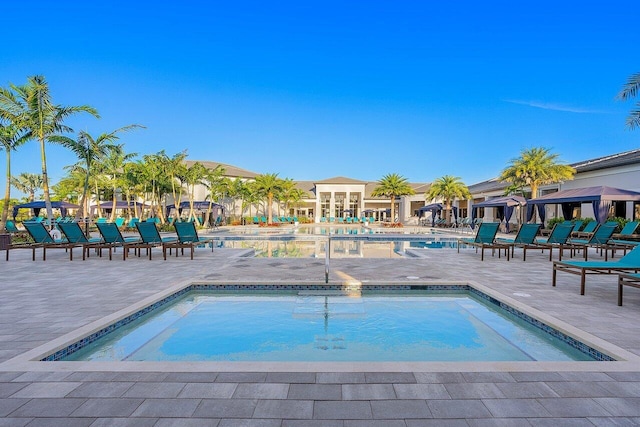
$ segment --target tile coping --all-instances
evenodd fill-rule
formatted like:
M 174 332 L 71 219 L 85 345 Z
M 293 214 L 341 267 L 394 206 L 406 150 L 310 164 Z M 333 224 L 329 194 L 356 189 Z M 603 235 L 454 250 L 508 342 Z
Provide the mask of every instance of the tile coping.
M 353 287 L 354 281 L 335 282 L 327 284 L 323 282 L 247 281 L 197 281 L 189 280 L 177 284 L 128 307 L 111 314 L 0 364 L 0 371 L 108 371 L 125 372 L 129 371 L 162 372 L 329 372 L 426 372 L 547 371 L 621 371 L 638 370 L 640 366 L 640 357 L 591 334 L 581 330 L 507 296 L 474 282 L 428 281 L 387 281 L 381 282 L 367 281 L 357 282 L 369 288 L 383 289 L 403 286 L 412 287 L 442 287 L 469 291 L 477 297 L 485 299 L 506 309 L 543 329 L 550 328 L 561 335 L 577 340 L 601 355 L 615 359 L 611 361 L 550 362 L 546 361 L 477 362 L 201 362 L 148 362 L 120 361 L 116 362 L 66 361 L 44 361 L 45 358 L 57 352 L 63 352 L 69 347 L 109 326 L 148 311 L 150 306 L 162 304 L 189 291 L 217 287 L 230 289 L 259 287 L 272 289 L 297 287 L 319 289 L 328 288 L 335 290 Z

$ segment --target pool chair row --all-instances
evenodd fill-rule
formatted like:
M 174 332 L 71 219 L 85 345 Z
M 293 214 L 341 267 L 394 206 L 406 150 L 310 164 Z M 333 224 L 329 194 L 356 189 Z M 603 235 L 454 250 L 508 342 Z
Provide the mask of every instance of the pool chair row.
M 341 217 L 335 218 L 337 217 L 321 217 L 320 220 L 321 223 L 329 223 L 348 224 L 371 223 L 375 222 L 375 217 L 367 217 L 363 216 L 364 217 L 347 217 L 345 218 Z
M 44 224 L 35 222 L 31 223 L 27 222 L 23 224 L 32 242 L 6 245 L 6 258 L 8 262 L 10 250 L 17 249 L 32 249 L 32 260 L 36 261 L 36 249 L 42 249 L 44 261 L 48 249 L 65 249 L 69 254 L 69 259 L 73 260 L 74 249 L 81 249 L 83 261 L 88 257 L 93 248 L 101 257 L 104 249 L 108 250 L 109 257 L 111 261 L 113 252 L 118 248 L 122 248 L 124 261 L 127 257 L 131 249 L 140 257 L 142 249 L 146 249 L 149 259 L 152 259 L 152 248 L 157 247 L 162 247 L 165 260 L 167 251 L 171 254 L 173 249 L 184 254 L 184 249 L 190 249 L 192 260 L 195 247 L 208 244 L 213 248 L 213 242 L 209 239 L 198 237 L 194 222 L 179 222 L 174 224 L 178 237 L 161 237 L 156 225 L 152 222 L 137 223 L 136 226 L 139 236 L 131 237 L 124 237 L 115 223 L 97 223 L 100 238 L 92 238 L 84 232 L 78 223 L 64 223 L 58 224 L 56 229 L 48 230 Z

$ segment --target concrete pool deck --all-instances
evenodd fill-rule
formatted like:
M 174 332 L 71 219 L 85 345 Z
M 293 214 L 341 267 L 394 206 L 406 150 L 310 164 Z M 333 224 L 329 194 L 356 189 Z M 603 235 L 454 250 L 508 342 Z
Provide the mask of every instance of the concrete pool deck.
M 20 370 L 9 360 L 184 281 L 285 281 L 316 282 L 324 279 L 324 259 L 241 258 L 242 250 L 197 250 L 193 262 L 187 256 L 162 260 L 161 250 L 154 249 L 154 258 L 107 259 L 94 256 L 70 262 L 65 251 L 48 250 L 47 261 L 31 261 L 30 250 L 12 250 L 9 263 L 2 261 L 0 299 L 0 426 L 206 425 L 217 426 L 350 426 L 617 425 L 640 425 L 640 366 L 637 362 L 501 363 L 451 363 L 368 365 L 352 363 L 306 366 L 302 364 L 261 369 L 230 364 L 213 369 L 197 363 L 136 364 L 129 368 L 51 362 L 50 367 Z M 546 254 L 530 250 L 524 263 L 520 249 L 511 261 L 485 255 L 484 263 L 474 250 L 425 249 L 421 258 L 385 259 L 344 258 L 331 260 L 330 283 L 342 282 L 346 276 L 363 281 L 473 281 L 632 353 L 640 356 L 640 290 L 626 288 L 624 306 L 617 307 L 616 275 L 587 276 L 586 296 L 579 296 L 579 276 L 558 273 L 558 287 L 551 287 L 552 266 Z

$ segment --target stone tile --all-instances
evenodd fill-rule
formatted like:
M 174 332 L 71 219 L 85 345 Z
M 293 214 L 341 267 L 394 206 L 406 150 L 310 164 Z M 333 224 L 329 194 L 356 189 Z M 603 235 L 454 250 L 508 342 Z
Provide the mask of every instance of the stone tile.
M 28 402 L 28 399 L 24 399 L 10 398 L 8 399 L 4 398 L 0 400 L 0 417 L 5 417 L 17 409 L 21 406 Z M 19 417 L 13 415 L 11 417 Z
M 602 383 L 596 383 L 601 387 L 609 392 L 611 394 L 608 396 L 623 397 L 640 397 L 640 382 L 604 382 Z
M 560 426 L 565 427 L 593 427 L 593 423 L 592 423 L 586 418 L 564 418 L 532 418 L 527 420 L 531 426 L 536 427 L 556 427 Z
M 176 418 L 183 417 L 191 417 L 202 400 L 198 399 L 145 399 L 131 416 L 136 417 L 172 417 Z
M 601 418 L 593 417 L 589 417 L 588 420 L 594 425 L 598 427 L 637 427 L 640 423 L 640 418 L 611 417 Z
M 426 402 L 434 418 L 484 418 L 491 417 L 491 414 L 482 401 L 478 400 L 428 400 Z
M 416 379 L 413 373 L 409 372 L 376 372 L 372 373 L 365 373 L 365 379 L 367 383 L 416 383 Z
M 364 383 L 366 382 L 364 373 L 354 372 L 339 372 L 335 373 L 327 372 L 321 372 L 316 374 L 317 383 L 343 384 L 350 383 Z
M 289 391 L 289 384 L 279 383 L 275 384 L 271 383 L 242 383 L 237 385 L 236 389 L 233 395 L 234 398 L 276 399 L 286 399 Z
M 405 422 L 407 427 L 470 427 L 466 420 L 462 419 L 422 419 L 418 420 L 407 419 Z
M 344 427 L 406 427 L 406 424 L 404 420 L 390 420 L 348 420 L 344 421 Z
M 25 383 L 13 383 L 5 382 L 0 384 L 0 398 L 5 398 L 11 396 L 15 393 L 31 384 Z
M 163 382 L 167 377 L 169 373 L 157 372 L 120 372 L 112 379 L 110 381 L 140 382 Z
M 193 415 L 196 417 L 211 418 L 251 418 L 253 415 L 258 402 L 256 399 L 203 399 Z
M 598 382 L 613 381 L 613 378 L 605 373 L 599 372 L 560 372 L 559 374 L 563 377 L 565 381 L 574 382 Z
M 273 383 L 301 384 L 312 384 L 316 382 L 316 373 L 312 372 L 267 372 L 266 382 Z
M 311 419 L 313 416 L 313 406 L 314 402 L 310 400 L 259 400 L 253 416 L 257 418 L 297 419 Z
M 314 408 L 313 419 L 342 420 L 346 420 L 350 419 L 359 420 L 372 419 L 372 411 L 370 403 L 366 401 L 316 401 L 314 404 Z
M 178 396 L 180 398 L 201 398 L 205 399 L 226 398 L 231 398 L 236 389 L 237 384 L 233 383 L 187 383 Z
M 625 417 L 640 417 L 640 398 L 617 398 L 613 397 L 611 398 L 594 398 L 592 399 L 600 405 L 612 415 Z
M 291 384 L 289 387 L 289 392 L 287 397 L 291 399 L 312 400 L 342 400 L 342 386 L 338 384 Z
M 515 380 L 510 373 L 504 372 L 467 372 L 462 374 L 466 381 L 470 383 L 488 383 L 511 382 L 515 382 Z
M 553 390 L 544 382 L 520 382 L 518 383 L 499 383 L 495 384 L 505 397 L 514 398 L 526 398 L 549 397 L 558 397 L 558 394 Z
M 39 382 L 29 384 L 13 395 L 12 397 L 32 398 L 51 398 L 64 397 L 82 384 L 78 382 Z
M 281 420 L 269 419 L 222 419 L 218 425 L 218 427 L 281 427 Z
M 483 399 L 482 402 L 489 410 L 494 417 L 503 418 L 517 418 L 540 417 L 552 416 L 541 403 L 534 399 Z
M 470 427 L 530 427 L 531 425 L 528 420 L 521 418 L 487 418 L 483 419 L 470 419 L 466 420 Z M 556 425 L 556 427 L 565 426 L 561 423 Z
M 419 383 L 421 384 L 393 384 L 397 398 L 402 399 L 450 399 L 451 397 L 443 384 Z
M 510 372 L 510 374 L 516 381 L 521 382 L 541 382 L 562 381 L 566 380 L 557 372 L 542 372 Z
M 205 418 L 162 418 L 157 421 L 152 427 L 217 427 L 221 424 L 219 419 Z
M 211 383 L 215 381 L 218 377 L 218 373 L 214 372 L 174 372 L 168 374 L 164 381 L 167 382 L 197 383 Z
M 94 422 L 94 418 L 36 418 L 29 423 L 29 427 L 88 427 Z
M 583 382 L 566 381 L 562 382 L 551 382 L 546 384 L 558 395 L 562 397 L 607 397 L 612 396 L 611 392 L 601 386 L 601 383 L 589 382 Z
M 431 412 L 428 407 L 425 400 L 375 400 L 377 401 L 370 401 L 374 419 L 410 419 L 431 418 L 432 416 Z
M 491 383 L 459 383 L 457 384 L 445 384 L 444 386 L 452 399 L 470 399 L 493 398 L 503 398 L 507 396 L 497 387 L 497 384 Z
M 172 419 L 167 419 L 159 420 L 156 418 L 97 418 L 89 427 L 157 427 L 161 421 L 166 420 L 174 420 Z M 207 426 L 203 422 L 202 426 Z
M 613 414 L 608 412 L 601 406 L 591 399 L 587 398 L 571 398 L 553 399 L 543 398 L 545 399 L 537 399 L 547 410 L 552 416 L 559 417 L 585 417 L 589 416 L 598 417 L 605 417 L 618 414 Z
M 20 376 L 24 374 L 24 372 L 0 372 L 0 382 L 9 382 Z
M 452 383 L 465 383 L 466 381 L 462 373 L 456 372 L 415 372 L 414 375 L 418 383 L 435 383 L 439 384 Z
M 98 382 L 107 382 L 112 381 L 118 376 L 118 372 L 74 372 L 65 378 L 66 381 L 74 381 L 89 382 L 93 381 Z
M 282 420 L 282 427 L 344 427 L 344 420 Z
M 267 373 L 263 372 L 225 372 L 219 373 L 216 378 L 216 382 L 229 383 L 252 383 L 265 382 Z
M 32 418 L 0 418 L 0 427 L 21 427 L 25 426 L 34 419 Z
M 84 397 L 88 398 L 109 397 L 122 397 L 125 392 L 135 383 L 132 382 L 87 382 L 83 383 L 68 394 L 69 397 Z
M 619 382 L 627 381 L 631 381 L 640 382 L 640 371 L 636 372 L 608 372 L 607 375 L 616 381 L 621 381 Z
M 133 385 L 124 393 L 123 397 L 158 398 L 173 398 L 177 397 L 185 386 L 185 383 L 155 382 L 138 382 Z
M 14 382 L 47 382 L 62 381 L 71 374 L 68 372 L 43 372 L 36 371 L 32 372 L 26 372 L 20 375 L 12 380 Z
M 67 417 L 87 400 L 86 399 L 72 398 L 61 399 L 43 398 L 38 398 L 36 399 L 32 399 L 25 403 L 22 399 L 15 399 L 23 402 L 24 404 L 10 414 L 11 417 Z M 0 403 L 0 411 L 2 407 Z
M 394 399 L 396 396 L 393 384 L 344 384 L 342 387 L 342 400 L 367 400 Z
M 129 417 L 142 403 L 144 399 L 114 398 L 92 398 L 83 403 L 79 408 L 72 413 L 73 416 L 82 417 L 109 417 L 113 418 L 118 417 Z

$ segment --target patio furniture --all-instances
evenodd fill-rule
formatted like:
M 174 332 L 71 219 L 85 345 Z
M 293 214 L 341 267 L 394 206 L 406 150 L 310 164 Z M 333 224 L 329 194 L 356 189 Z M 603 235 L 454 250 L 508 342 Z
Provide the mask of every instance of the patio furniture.
M 109 251 L 109 260 L 112 260 L 112 252 L 118 247 L 122 247 L 126 243 L 136 243 L 140 241 L 140 237 L 124 237 L 115 223 L 100 223 L 96 225 L 103 241 L 103 247 L 106 247 Z
M 515 247 L 523 247 L 523 261 L 526 261 L 526 249 L 535 244 L 535 240 L 542 224 L 523 224 L 516 235 L 513 239 L 503 238 L 499 238 L 496 240 L 509 246 L 511 250 L 511 257 L 514 256 Z
M 213 253 L 213 239 L 209 238 L 199 237 L 194 222 L 176 222 L 174 225 L 177 235 L 177 240 L 165 242 L 162 246 L 163 250 L 163 256 L 166 261 L 167 257 L 167 250 L 168 248 L 171 255 L 171 248 L 176 248 L 176 258 L 178 255 L 178 250 L 179 248 L 184 255 L 184 248 L 189 248 L 191 253 L 190 256 L 193 261 L 194 251 L 195 247 L 200 246 L 210 245 Z
M 623 257 L 616 261 L 554 261 L 553 267 L 552 286 L 556 287 L 556 277 L 558 271 L 563 271 L 572 274 L 580 275 L 580 294 L 584 296 L 585 290 L 585 284 L 586 274 L 610 274 L 628 271 L 636 272 L 640 271 L 640 247 L 636 247 Z
M 87 236 L 76 222 L 59 222 L 58 227 L 69 243 L 75 243 L 81 246 L 83 250 L 82 258 L 84 261 L 88 255 L 89 257 L 89 249 L 93 248 L 97 250 L 101 256 L 101 249 L 103 246 L 103 242 L 101 238 L 91 238 Z
M 496 249 L 498 249 L 498 254 L 500 259 L 500 252 L 503 248 L 509 261 L 509 245 L 506 243 L 500 243 L 495 239 L 500 223 L 496 222 L 483 222 L 479 227 L 477 232 L 475 238 L 460 238 L 457 240 L 458 252 L 459 254 L 460 245 L 463 244 L 476 247 L 476 252 L 480 247 L 481 251 L 481 261 L 484 261 L 484 250 L 489 248 L 492 249 L 492 256 Z
M 543 250 L 545 249 L 549 249 L 549 261 L 551 261 L 553 249 L 555 247 L 559 249 L 559 260 L 562 260 L 562 256 L 565 248 L 567 245 L 568 239 L 572 232 L 573 228 L 573 224 L 569 223 L 559 223 L 554 225 L 554 226 L 547 238 L 537 239 L 531 245 L 527 245 L 528 248 L 539 248 Z
M 640 288 L 640 274 L 634 274 L 622 273 L 618 275 L 618 306 L 623 306 L 623 287 L 628 286 L 638 288 Z
M 80 244 L 70 242 L 65 239 L 57 238 L 55 240 L 42 222 L 24 222 L 23 225 L 34 243 L 24 246 L 32 249 L 32 260 L 35 261 L 35 252 L 36 248 L 41 247 L 43 250 L 43 261 L 46 261 L 46 249 L 64 249 L 68 251 L 70 262 L 73 258 L 73 248 L 81 246 Z M 9 255 L 7 250 L 7 261 Z
M 584 254 L 584 260 L 587 261 L 588 257 L 588 248 L 593 247 L 605 252 L 605 261 L 607 261 L 607 243 L 610 239 L 617 226 L 613 225 L 602 224 L 596 227 L 596 229 L 589 239 L 571 239 L 568 244 L 572 251 L 583 250 Z
M 129 249 L 133 249 L 137 251 L 138 257 L 140 257 L 141 249 L 146 249 L 149 256 L 149 260 L 152 260 L 152 249 L 155 247 L 160 247 L 164 244 L 170 242 L 175 241 L 176 237 L 161 237 L 156 225 L 155 222 L 136 222 L 136 228 L 140 236 L 140 240 L 136 242 L 125 242 L 123 246 L 123 261 L 127 258 Z
M 589 221 L 584 227 L 583 229 L 579 231 L 575 231 L 572 233 L 572 237 L 581 238 L 590 238 L 593 233 L 599 224 L 597 221 Z

